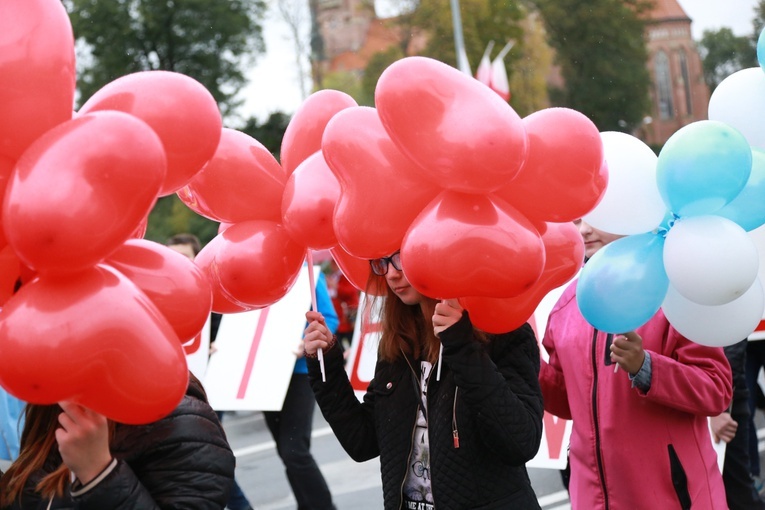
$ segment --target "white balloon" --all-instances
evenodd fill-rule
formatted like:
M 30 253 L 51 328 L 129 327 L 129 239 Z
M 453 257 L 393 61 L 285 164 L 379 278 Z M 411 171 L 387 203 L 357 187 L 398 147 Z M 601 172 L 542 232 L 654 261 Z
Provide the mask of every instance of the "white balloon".
M 708 113 L 709 120 L 717 120 L 725 123 L 741 132 L 753 148 L 765 149 L 765 129 L 763 129 L 763 120 L 765 116 L 765 72 L 759 67 L 754 67 L 736 72 L 724 79 L 717 87 L 712 94 L 709 102 Z
M 755 329 L 759 323 L 765 307 L 765 296 L 761 282 L 758 278 L 751 287 L 739 298 L 723 305 L 713 306 L 707 306 L 694 303 L 685 298 L 671 285 L 662 306 L 663 311 L 669 322 L 677 331 L 687 338 L 697 343 L 708 346 L 721 347 L 734 344 L 748 337 Z
M 660 195 L 656 181 L 657 156 L 645 143 L 633 136 L 619 132 L 601 132 L 601 137 L 604 148 L 604 156 L 608 169 L 608 183 L 604 194 L 600 202 L 591 212 L 584 216 L 583 220 L 597 229 L 616 234 L 627 235 L 639 234 L 649 232 L 658 226 L 663 219 L 667 208 Z
M 670 229 L 666 237 L 663 255 L 665 269 L 670 282 L 681 295 L 698 304 L 711 306 L 729 303 L 742 295 L 750 288 L 757 277 L 759 264 L 759 258 L 756 246 L 744 229 L 732 221 L 719 216 L 706 215 L 678 219 Z

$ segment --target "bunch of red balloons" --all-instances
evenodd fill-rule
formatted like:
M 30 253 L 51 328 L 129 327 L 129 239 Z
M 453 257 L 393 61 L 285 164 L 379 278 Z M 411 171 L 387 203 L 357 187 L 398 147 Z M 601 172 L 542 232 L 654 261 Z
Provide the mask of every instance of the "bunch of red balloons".
M 334 211 L 334 227 L 339 246 L 350 255 L 365 259 L 387 256 L 400 248 L 403 270 L 411 284 L 423 294 L 438 298 L 459 298 L 476 326 L 488 332 L 508 331 L 527 321 L 545 293 L 571 279 L 582 265 L 583 253 L 582 241 L 572 222 L 594 208 L 606 190 L 607 172 L 598 128 L 584 115 L 571 109 L 552 108 L 539 111 L 523 119 L 491 89 L 453 68 L 432 59 L 412 56 L 393 63 L 381 76 L 375 90 L 376 108 L 352 107 L 340 111 L 329 121 L 322 139 L 322 154 L 341 185 L 341 195 Z
M 144 423 L 169 414 L 185 394 L 188 376 L 182 345 L 200 332 L 211 310 L 211 287 L 203 272 L 185 257 L 161 245 L 142 239 L 147 217 L 158 196 L 170 194 L 185 186 L 213 155 L 221 137 L 222 121 L 215 100 L 201 84 L 181 74 L 157 71 L 132 74 L 109 83 L 88 100 L 78 113 L 72 113 L 75 84 L 74 36 L 65 9 L 58 0 L 10 0 L 4 3 L 0 30 L 0 142 L 0 184 L 4 189 L 0 262 L 0 384 L 20 399 L 44 405 L 70 399 L 123 423 Z
M 340 195 L 340 186 L 321 155 L 321 140 L 327 123 L 339 111 L 357 105 L 349 95 L 334 90 L 323 90 L 310 96 L 292 118 L 283 138 L 280 164 L 262 144 L 253 138 L 236 130 L 224 128 L 216 153 L 207 165 L 177 194 L 185 204 L 200 215 L 221 222 L 220 232 L 197 256 L 196 263 L 207 274 L 213 289 L 213 310 L 222 313 L 233 313 L 266 307 L 281 299 L 291 288 L 311 250 L 339 250 L 333 222 L 335 205 Z M 347 256 L 348 263 L 341 266 L 362 287 L 368 277 L 369 267 L 366 261 Z
M 226 129 L 215 157 L 178 195 L 196 212 L 224 223 L 221 233 L 196 258 L 210 276 L 214 291 L 214 311 L 235 312 L 266 306 L 278 300 L 293 284 L 309 249 L 328 249 L 355 286 L 365 291 L 370 269 L 367 261 L 401 250 L 403 270 L 414 287 L 427 296 L 460 299 L 476 325 L 489 332 L 508 331 L 527 321 L 545 293 L 573 278 L 584 258 L 581 238 L 571 222 L 593 209 L 606 190 L 607 174 L 600 135 L 594 124 L 579 112 L 561 108 L 546 109 L 522 119 L 488 87 L 446 65 L 428 58 L 412 57 L 395 62 L 382 75 L 376 87 L 376 108 L 359 107 L 350 97 L 338 91 L 324 90 L 310 96 L 292 118 L 283 141 L 281 166 L 258 141 Z

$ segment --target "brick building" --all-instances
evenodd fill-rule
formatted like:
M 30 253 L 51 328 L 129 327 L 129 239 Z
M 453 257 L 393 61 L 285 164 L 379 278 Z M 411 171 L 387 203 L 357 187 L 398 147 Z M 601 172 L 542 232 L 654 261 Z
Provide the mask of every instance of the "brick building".
M 648 67 L 651 74 L 653 86 L 651 92 L 653 110 L 649 122 L 645 122 L 638 135 L 650 144 L 661 144 L 680 128 L 695 121 L 706 119 L 710 93 L 704 79 L 701 59 L 691 35 L 691 20 L 675 0 L 657 0 L 646 29 L 646 42 L 649 54 Z

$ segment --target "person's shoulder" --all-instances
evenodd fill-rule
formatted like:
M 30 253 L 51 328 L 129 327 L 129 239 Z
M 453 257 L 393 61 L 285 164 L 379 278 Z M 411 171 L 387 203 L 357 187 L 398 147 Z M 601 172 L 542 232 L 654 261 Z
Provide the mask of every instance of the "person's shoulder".
M 573 280 L 563 292 L 555 304 L 550 312 L 550 316 L 556 313 L 570 305 L 573 301 L 575 306 L 576 293 L 576 289 L 578 280 Z

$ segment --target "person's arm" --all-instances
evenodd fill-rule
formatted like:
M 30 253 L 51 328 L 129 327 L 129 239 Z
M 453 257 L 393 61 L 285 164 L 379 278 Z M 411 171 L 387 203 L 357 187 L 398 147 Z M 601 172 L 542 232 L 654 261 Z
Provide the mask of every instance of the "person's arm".
M 487 345 L 473 337 L 473 327 L 466 311 L 458 321 L 438 333 L 443 346 L 443 362 L 453 373 L 461 399 L 474 411 L 479 436 L 486 446 L 502 455 L 509 464 L 522 465 L 536 455 L 540 444 L 542 431 L 543 401 L 538 379 L 539 373 L 539 350 L 533 331 L 528 324 L 514 331 L 493 337 Z
M 73 402 L 64 401 L 58 403 L 63 412 L 58 417 L 60 427 L 56 429 L 55 434 L 61 456 L 63 461 L 81 484 L 88 484 L 109 468 L 113 469 L 113 460 L 109 446 L 109 435 L 107 419 L 102 415 Z
M 651 360 L 651 387 L 647 393 L 639 393 L 643 397 L 666 406 L 693 414 L 708 416 L 715 416 L 725 411 L 731 402 L 732 394 L 732 381 L 731 368 L 722 348 L 704 346 L 693 342 L 679 334 L 674 328 L 668 327 L 660 352 L 649 349 Z M 643 341 L 649 333 L 643 333 Z
M 710 425 L 715 443 L 719 443 L 721 440 L 728 444 L 735 436 L 738 424 L 727 411 L 719 415 L 710 418 Z
M 219 510 L 225 506 L 233 483 L 235 459 L 214 411 L 200 398 L 187 395 L 175 410 L 169 416 L 150 424 L 138 426 L 117 425 L 112 450 L 116 459 L 113 469 L 102 477 L 98 477 L 86 485 L 73 484 L 72 495 L 79 510 L 128 509 L 157 510 L 167 508 L 184 508 L 204 510 Z
M 362 403 L 357 399 L 344 368 L 344 360 L 341 349 L 337 347 L 331 332 L 325 325 L 323 316 L 316 312 L 307 312 L 306 317 L 309 324 L 304 334 L 304 345 L 310 383 L 325 420 L 329 423 L 338 440 L 350 457 L 358 463 L 380 456 L 374 419 L 374 406 L 376 387 L 374 378 L 370 383 Z M 326 381 L 322 380 L 317 354 L 319 348 L 324 349 L 324 361 L 326 373 Z

